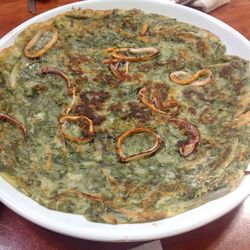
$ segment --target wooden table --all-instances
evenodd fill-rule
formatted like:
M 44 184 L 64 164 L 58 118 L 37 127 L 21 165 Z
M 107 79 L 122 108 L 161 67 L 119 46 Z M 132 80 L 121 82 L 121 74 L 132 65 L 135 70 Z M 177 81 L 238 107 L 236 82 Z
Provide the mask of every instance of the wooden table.
M 138 246 L 144 243 L 103 243 L 77 239 L 52 232 L 42 228 L 24 219 L 16 214 L 0 203 L 0 249 L 16 249 L 20 250 L 25 249 L 44 249 L 48 250 L 53 249 L 84 249 L 123 250 Z M 217 249 L 226 250 L 250 250 L 250 196 L 243 204 L 221 218 L 199 229 L 173 237 L 162 239 L 161 242 L 163 249 L 176 250 L 178 249 L 183 250 Z M 212 15 L 232 26 L 250 40 L 250 0 L 232 0 L 229 4 L 222 7 L 210 13 Z M 23 0 L 0 0 L 0 38 L 12 29 L 21 23 L 32 17 L 27 8 L 27 1 Z M 37 2 L 37 15 L 52 8 L 73 2 L 69 0 L 52 0 L 48 2 Z

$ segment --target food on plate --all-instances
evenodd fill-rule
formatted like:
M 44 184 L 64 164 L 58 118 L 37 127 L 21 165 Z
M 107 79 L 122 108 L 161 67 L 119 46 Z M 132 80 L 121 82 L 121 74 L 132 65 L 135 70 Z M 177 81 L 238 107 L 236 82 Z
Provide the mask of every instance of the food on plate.
M 153 221 L 173 216 L 198 206 L 226 194 L 237 187 L 244 175 L 250 158 L 249 144 L 250 73 L 248 61 L 236 56 L 227 55 L 225 47 L 217 36 L 201 28 L 156 14 L 146 14 L 139 10 L 84 10 L 78 9 L 54 17 L 47 21 L 34 24 L 27 28 L 17 37 L 14 45 L 0 51 L 0 175 L 16 188 L 45 207 L 65 212 L 84 215 L 88 220 L 105 223 L 133 223 Z

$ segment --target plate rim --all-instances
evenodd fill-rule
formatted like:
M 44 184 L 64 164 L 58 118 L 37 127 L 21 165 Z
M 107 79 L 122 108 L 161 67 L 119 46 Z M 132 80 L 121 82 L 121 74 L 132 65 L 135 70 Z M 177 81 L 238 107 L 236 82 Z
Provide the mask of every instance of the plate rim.
M 89 229 L 80 232 L 80 233 L 69 227 L 65 229 L 60 223 L 49 223 L 45 220 L 38 218 L 36 214 L 32 213 L 29 208 L 21 206 L 17 201 L 11 199 L 4 191 L 3 187 L 8 188 L 24 199 L 29 200 L 29 204 L 34 204 L 41 208 L 42 206 L 37 203 L 30 198 L 19 191 L 6 181 L 0 176 L 0 201 L 12 210 L 23 217 L 32 222 L 43 227 L 53 231 L 78 238 L 106 242 L 120 242 L 152 240 L 177 235 L 203 226 L 227 213 L 240 204 L 250 193 L 250 175 L 244 177 L 241 183 L 235 190 L 220 198 L 211 201 L 205 204 L 170 218 L 165 219 L 160 221 L 134 224 L 125 224 L 111 225 L 85 221 L 87 225 L 92 224 L 96 224 L 98 231 Z M 94 5 L 97 3 L 107 4 L 115 1 L 123 4 L 124 0 L 109 0 L 105 2 L 102 0 L 92 0 L 90 1 L 83 1 L 67 4 L 47 11 L 22 23 L 8 33 L 0 39 L 0 49 L 4 48 L 3 44 L 7 43 L 9 39 L 14 38 L 24 29 L 33 23 L 41 21 L 52 17 L 73 7 L 85 7 L 89 5 Z M 182 218 L 183 215 L 192 214 L 198 211 L 204 207 L 211 207 L 211 204 L 223 204 L 223 200 L 229 202 L 232 196 L 234 199 L 234 203 L 230 204 L 222 210 L 218 211 L 211 216 L 203 220 L 198 220 L 198 223 L 179 228 L 172 232 L 160 230 L 164 221 L 172 221 L 176 218 Z M 215 18 L 199 11 L 183 6 L 161 0 L 126 0 L 127 3 L 133 4 L 134 2 L 139 3 L 153 3 L 157 5 L 162 4 L 166 6 L 182 9 L 206 19 L 213 23 L 215 23 L 223 29 L 226 29 L 241 40 L 250 50 L 250 42 L 241 34 L 230 26 Z M 127 229 L 127 225 L 136 229 L 125 233 L 123 230 Z M 142 224 L 142 227 L 147 227 L 147 231 L 143 231 L 143 235 L 138 229 Z M 64 214 L 60 212 L 51 210 L 43 207 L 51 213 Z M 81 215 L 77 215 L 67 214 L 67 217 L 75 216 L 83 218 Z M 102 228 L 100 229 L 100 224 L 105 228 L 106 232 L 104 234 Z M 10 47 L 9 43 L 6 47 Z

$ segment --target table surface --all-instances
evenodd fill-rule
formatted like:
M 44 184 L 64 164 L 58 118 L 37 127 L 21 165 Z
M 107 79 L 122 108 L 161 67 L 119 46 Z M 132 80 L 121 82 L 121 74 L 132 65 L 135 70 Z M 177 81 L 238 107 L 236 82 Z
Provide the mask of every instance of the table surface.
M 44 249 L 48 250 L 53 249 L 92 249 L 123 250 L 135 247 L 143 244 L 145 242 L 123 243 L 107 243 L 90 241 L 77 239 L 59 234 L 42 228 L 34 224 L 19 216 L 0 203 L 0 249 Z M 175 250 L 188 250 L 205 249 L 248 250 L 250 245 L 250 197 L 239 206 L 221 218 L 207 225 L 193 231 L 169 238 L 161 239 L 161 243 L 164 249 Z M 250 0 L 232 0 L 229 4 L 219 8 L 209 14 L 232 26 L 250 40 Z M 18 25 L 32 17 L 27 8 L 27 0 L 0 0 L 0 37 L 1 37 Z M 53 0 L 49 1 L 38 1 L 36 15 L 55 7 L 74 2 L 69 0 Z

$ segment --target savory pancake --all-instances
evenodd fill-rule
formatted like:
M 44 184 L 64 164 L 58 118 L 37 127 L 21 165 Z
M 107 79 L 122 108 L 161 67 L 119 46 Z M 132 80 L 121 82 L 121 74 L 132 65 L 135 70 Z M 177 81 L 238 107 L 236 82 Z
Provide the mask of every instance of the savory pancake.
M 31 25 L 18 36 L 14 45 L 0 52 L 0 138 L 0 175 L 16 188 L 44 206 L 56 210 L 84 215 L 88 220 L 107 223 L 128 223 L 154 221 L 176 215 L 221 196 L 236 188 L 244 175 L 244 171 L 249 163 L 250 73 L 248 62 L 236 56 L 227 55 L 225 47 L 218 37 L 201 28 L 156 14 L 146 14 L 139 10 L 116 10 L 76 10 L 57 16 L 45 22 Z

